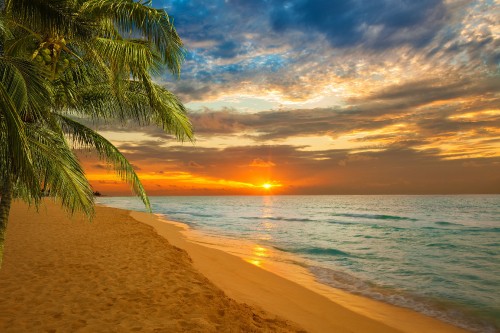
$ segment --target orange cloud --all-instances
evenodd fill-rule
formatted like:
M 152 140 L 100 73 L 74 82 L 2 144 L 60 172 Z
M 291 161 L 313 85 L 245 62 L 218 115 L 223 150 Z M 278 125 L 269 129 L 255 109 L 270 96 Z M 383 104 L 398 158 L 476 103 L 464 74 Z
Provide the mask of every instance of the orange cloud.
M 258 167 L 265 168 L 274 167 L 276 164 L 271 161 L 265 161 L 259 158 L 256 159 L 255 158 L 249 166 L 254 167 Z

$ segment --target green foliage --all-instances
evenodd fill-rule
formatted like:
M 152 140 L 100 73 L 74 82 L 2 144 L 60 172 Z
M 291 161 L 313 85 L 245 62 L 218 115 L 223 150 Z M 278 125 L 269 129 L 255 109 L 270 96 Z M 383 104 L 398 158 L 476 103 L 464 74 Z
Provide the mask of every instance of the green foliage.
M 30 124 L 27 128 L 28 137 L 32 153 L 34 163 L 37 170 L 44 170 L 42 182 L 49 184 L 50 194 L 55 197 L 61 200 L 62 205 L 72 213 L 76 210 L 81 211 L 91 217 L 93 213 L 93 192 L 76 157 L 60 132 L 54 131 L 48 128 Z M 22 191 L 24 199 L 29 201 L 32 198 L 38 198 L 41 194 L 41 186 L 34 189 L 25 186 L 21 183 L 17 183 L 18 190 Z
M 119 151 L 116 147 L 103 137 L 94 131 L 72 119 L 61 115 L 57 115 L 64 131 L 68 133 L 73 142 L 80 147 L 85 148 L 92 148 L 96 150 L 101 158 L 112 164 L 121 178 L 131 184 L 133 188 L 148 209 L 150 209 L 150 203 L 143 187 L 132 166 L 124 156 Z
M 0 18 L 0 185 L 11 179 L 18 196 L 29 202 L 37 204 L 42 196 L 42 187 L 58 198 L 70 212 L 77 210 L 92 216 L 93 208 L 92 190 L 72 149 L 81 147 L 94 149 L 102 159 L 111 164 L 120 177 L 127 182 L 150 210 L 150 204 L 145 191 L 131 164 L 111 143 L 94 131 L 71 118 L 75 116 L 107 121 L 118 120 L 124 122 L 132 120 L 142 125 L 156 124 L 180 140 L 193 140 L 192 128 L 183 105 L 172 93 L 152 81 L 152 77 L 166 67 L 173 75 L 179 75 L 184 56 L 183 45 L 166 11 L 152 8 L 150 2 L 127 0 L 6 0 Z
M 150 7 L 150 2 L 127 0 L 89 0 L 84 2 L 81 11 L 83 15 L 106 21 L 112 21 L 114 28 L 120 33 L 139 34 L 154 45 L 153 49 L 159 53 L 162 60 L 168 67 L 172 73 L 179 74 L 181 65 L 184 59 L 184 52 L 182 42 L 176 31 L 174 26 L 167 13 L 163 10 L 154 9 Z M 102 28 L 107 27 L 103 23 Z

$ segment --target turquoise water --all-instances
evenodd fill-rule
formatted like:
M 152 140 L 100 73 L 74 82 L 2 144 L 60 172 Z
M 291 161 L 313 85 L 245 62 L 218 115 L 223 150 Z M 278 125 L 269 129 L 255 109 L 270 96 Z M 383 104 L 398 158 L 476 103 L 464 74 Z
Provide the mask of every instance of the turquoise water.
M 297 255 L 320 282 L 355 293 L 413 309 L 477 332 L 498 332 L 500 328 L 500 195 L 412 196 L 261 196 L 175 197 L 151 197 L 154 212 L 164 214 L 167 218 L 185 223 L 206 234 L 248 240 Z M 114 207 L 141 210 L 143 205 L 136 199 L 129 197 L 98 198 L 98 202 Z

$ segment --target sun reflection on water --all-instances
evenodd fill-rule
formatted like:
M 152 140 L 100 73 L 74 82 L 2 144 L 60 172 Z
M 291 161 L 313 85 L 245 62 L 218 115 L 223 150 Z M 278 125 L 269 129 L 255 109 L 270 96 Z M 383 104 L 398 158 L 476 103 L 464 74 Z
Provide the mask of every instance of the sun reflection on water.
M 255 256 L 262 257 L 269 257 L 268 253 L 266 252 L 269 250 L 261 246 L 257 245 L 253 248 L 253 253 Z
M 275 221 L 272 220 L 275 216 L 273 208 L 274 201 L 273 197 L 268 196 L 264 196 L 262 204 L 261 221 L 257 226 L 257 227 L 260 232 L 258 239 L 268 241 L 273 239 L 271 232 L 276 226 Z M 265 264 L 268 264 L 270 261 L 270 250 L 264 246 L 259 244 L 255 244 L 251 249 L 251 257 L 244 259 L 248 262 L 256 266 L 261 267 Z
M 260 245 L 255 245 L 252 249 L 252 257 L 245 260 L 248 262 L 256 266 L 261 267 L 263 266 L 264 262 L 264 258 L 268 258 L 269 256 L 269 250 L 266 248 Z

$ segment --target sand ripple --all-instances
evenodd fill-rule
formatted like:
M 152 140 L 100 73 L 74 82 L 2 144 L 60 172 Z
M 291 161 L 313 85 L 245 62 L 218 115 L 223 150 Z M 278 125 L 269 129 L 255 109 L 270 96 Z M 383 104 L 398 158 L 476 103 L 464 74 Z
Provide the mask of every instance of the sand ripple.
M 96 217 L 91 224 L 79 217 L 69 218 L 54 204 L 45 205 L 38 213 L 22 204 L 15 203 L 8 230 L 5 256 L 3 266 L 0 272 L 0 332 L 300 332 L 298 328 L 291 323 L 248 305 L 238 303 L 228 297 L 195 269 L 185 251 L 172 246 L 149 227 L 130 218 L 127 212 L 115 209 L 98 207 Z

